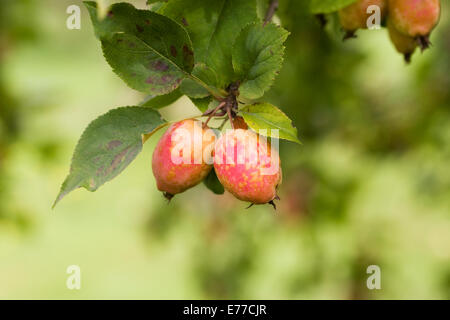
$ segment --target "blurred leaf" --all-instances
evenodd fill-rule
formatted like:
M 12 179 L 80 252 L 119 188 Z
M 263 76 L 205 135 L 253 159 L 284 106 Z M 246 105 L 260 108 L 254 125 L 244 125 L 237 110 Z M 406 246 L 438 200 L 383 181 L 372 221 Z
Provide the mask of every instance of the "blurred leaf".
M 77 188 L 83 187 L 90 191 L 95 191 L 102 185 L 115 177 L 126 168 L 142 149 L 143 144 L 142 137 L 143 134 L 151 133 L 165 123 L 158 112 L 152 109 L 132 106 L 134 107 L 123 107 L 112 110 L 96 119 L 87 127 L 79 141 L 74 153 L 71 165 L 70 173 L 63 183 L 59 194 L 54 204 L 54 206 L 67 194 Z
M 223 194 L 225 191 L 223 186 L 218 179 L 214 169 L 212 170 L 211 170 L 207 177 L 203 180 L 203 182 L 207 188 L 211 190 L 213 193 L 218 194 Z
M 292 125 L 292 121 L 278 108 L 268 103 L 259 103 L 261 104 L 250 105 L 241 110 L 240 112 L 250 128 L 259 133 L 258 130 L 263 129 L 268 129 L 269 136 L 272 136 L 272 130 L 275 129 L 279 130 L 279 138 L 299 143 L 297 129 Z
M 164 1 L 154 1 L 154 3 L 152 4 L 148 4 L 148 6 L 149 10 L 159 13 L 166 4 L 166 2 Z
M 186 31 L 178 24 L 169 18 L 148 10 L 139 10 L 126 3 L 114 4 L 109 10 L 107 16 L 104 20 L 99 21 L 97 17 L 97 10 L 95 2 L 86 2 L 97 37 L 101 40 L 104 55 L 106 59 L 116 73 L 132 88 L 140 91 L 158 95 L 168 93 L 177 88 L 186 75 L 192 71 L 194 58 L 192 48 L 192 44 Z
M 311 13 L 316 14 L 325 13 L 331 13 L 343 8 L 357 1 L 358 0 L 310 0 L 310 9 Z
M 213 99 L 210 95 L 209 97 L 201 98 L 190 98 L 190 99 L 197 108 L 203 113 L 207 111 L 211 102 L 213 101 Z
M 141 105 L 143 107 L 147 107 L 157 109 L 165 107 L 175 102 L 180 98 L 183 96 L 183 95 L 178 88 L 170 93 L 164 95 L 156 96 L 152 95 L 147 98 Z
M 215 71 L 219 78 L 219 88 L 224 89 L 233 80 L 234 76 L 231 60 L 231 55 L 232 45 L 239 32 L 248 24 L 257 20 L 256 0 L 217 0 L 213 1 L 209 0 L 171 0 L 162 11 L 163 14 L 173 19 L 182 25 L 187 29 L 192 40 L 195 52 L 195 63 L 203 62 Z
M 264 93 L 272 84 L 276 75 L 281 68 L 283 60 L 284 48 L 283 44 L 289 34 L 286 30 L 273 24 L 269 24 L 265 26 L 260 23 L 248 25 L 239 35 L 233 47 L 233 67 L 241 83 L 239 90 L 241 96 L 247 99 L 256 99 L 261 97 Z

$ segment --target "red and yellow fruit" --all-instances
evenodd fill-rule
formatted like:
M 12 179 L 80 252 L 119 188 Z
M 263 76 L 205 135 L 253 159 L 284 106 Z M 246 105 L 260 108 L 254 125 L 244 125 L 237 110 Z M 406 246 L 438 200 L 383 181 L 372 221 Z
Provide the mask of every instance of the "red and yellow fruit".
M 423 50 L 429 46 L 429 36 L 431 32 L 438 23 L 440 15 L 440 0 L 389 0 L 389 9 L 391 22 L 399 32 L 410 37 L 416 38 Z
M 218 178 L 226 190 L 241 200 L 250 202 L 253 204 L 261 204 L 270 203 L 274 205 L 273 200 L 278 198 L 276 191 L 277 187 L 281 182 L 282 177 L 278 152 L 271 149 L 270 144 L 264 139 L 251 130 L 237 129 L 233 130 L 229 130 L 216 141 L 215 152 L 214 167 Z
M 372 5 L 375 5 L 379 7 L 381 12 L 381 20 L 383 21 L 386 15 L 387 11 L 387 7 L 386 0 L 358 0 L 358 1 L 338 11 L 340 23 L 342 27 L 346 33 L 344 40 L 350 38 L 355 37 L 355 31 L 359 29 L 367 29 L 367 21 L 370 15 L 367 11 L 367 8 Z
M 204 128 L 201 122 L 190 119 L 175 123 L 168 129 L 159 141 L 153 153 L 152 164 L 153 173 L 156 180 L 158 189 L 169 199 L 175 195 L 183 192 L 201 182 L 208 174 L 212 168 L 215 136 L 212 130 L 207 127 Z
M 411 59 L 412 54 L 413 54 L 417 47 L 417 42 L 415 38 L 407 36 L 399 32 L 392 23 L 391 18 L 388 18 L 387 25 L 388 30 L 391 41 L 394 45 L 398 52 L 403 54 L 406 62 L 409 63 Z

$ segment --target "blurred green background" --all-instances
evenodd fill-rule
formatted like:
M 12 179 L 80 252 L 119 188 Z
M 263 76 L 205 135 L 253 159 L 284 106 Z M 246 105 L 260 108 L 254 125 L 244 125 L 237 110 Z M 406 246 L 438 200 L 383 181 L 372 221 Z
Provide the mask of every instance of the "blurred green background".
M 229 195 L 215 196 L 202 185 L 176 197 L 169 205 L 156 189 L 150 163 L 152 150 L 161 132 L 147 143 L 143 152 L 124 173 L 93 194 L 81 189 L 72 193 L 51 211 L 51 205 L 68 170 L 72 153 L 79 136 L 90 121 L 113 107 L 138 104 L 143 97 L 125 85 L 111 70 L 103 58 L 85 9 L 79 0 L 0 0 L 0 298 L 125 299 L 387 299 L 450 299 L 450 25 L 448 1 L 442 0 L 444 7 L 440 24 L 432 35 L 433 49 L 414 55 L 412 65 L 406 66 L 389 41 L 386 30 L 358 32 L 359 38 L 343 44 L 322 30 L 314 17 L 307 14 L 304 1 L 282 0 L 279 16 L 291 35 L 288 40 L 284 67 L 267 99 L 281 108 L 295 121 L 303 146 L 281 142 L 284 181 L 280 189 L 281 200 L 276 212 L 269 206 L 255 206 L 250 209 Z M 161 112 L 168 120 L 196 114 L 196 109 L 184 98 Z M 68 30 L 66 9 L 71 3 L 82 6 L 82 30 Z M 368 290 L 366 269 L 371 263 L 381 267 L 381 290 Z M 81 290 L 67 290 L 68 265 L 79 265 L 81 269 Z M 143 7 L 144 0 L 134 2 Z

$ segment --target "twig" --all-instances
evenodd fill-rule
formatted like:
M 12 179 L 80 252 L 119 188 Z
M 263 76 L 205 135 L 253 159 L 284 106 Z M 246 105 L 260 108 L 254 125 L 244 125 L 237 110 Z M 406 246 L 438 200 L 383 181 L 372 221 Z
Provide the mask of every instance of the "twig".
M 228 120 L 228 117 L 225 117 L 223 120 L 223 122 L 221 124 L 218 128 L 218 130 L 222 130 L 224 126 Z
M 221 102 L 212 112 L 207 111 L 204 115 L 209 115 L 207 119 L 203 125 L 203 128 L 207 128 L 206 127 L 208 123 L 211 119 L 211 118 L 215 116 L 215 114 L 227 103 L 225 102 Z
M 278 0 L 271 0 L 269 7 L 266 13 L 263 26 L 267 25 L 272 19 L 279 6 L 279 4 Z
M 229 107 L 227 107 L 227 112 L 230 123 L 231 126 L 234 131 L 234 126 L 233 119 L 231 111 L 231 108 Z

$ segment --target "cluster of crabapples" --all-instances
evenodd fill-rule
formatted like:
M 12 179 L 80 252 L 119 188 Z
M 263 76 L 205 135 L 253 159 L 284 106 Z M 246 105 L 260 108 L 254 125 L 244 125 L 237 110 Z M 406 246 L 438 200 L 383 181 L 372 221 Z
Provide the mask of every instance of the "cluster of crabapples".
M 169 201 L 174 195 L 181 193 L 197 185 L 207 177 L 211 170 L 215 170 L 217 177 L 224 188 L 238 199 L 255 204 L 263 204 L 270 203 L 275 207 L 273 200 L 278 199 L 276 190 L 281 181 L 281 170 L 278 152 L 272 148 L 266 138 L 249 129 L 241 117 L 236 117 L 233 121 L 233 128 L 219 136 L 203 122 L 192 119 L 185 120 L 172 124 L 160 139 L 153 153 L 152 167 L 158 188 Z
M 353 38 L 357 29 L 368 29 L 367 22 L 369 16 L 370 6 L 378 6 L 382 25 L 387 26 L 390 38 L 398 52 L 404 55 L 406 62 L 410 62 L 411 56 L 418 46 L 423 50 L 429 47 L 430 43 L 429 38 L 430 34 L 438 23 L 440 15 L 440 0 L 358 0 L 352 4 L 338 11 L 340 23 L 346 34 L 344 39 Z

